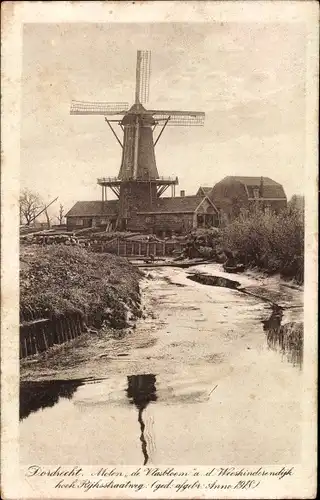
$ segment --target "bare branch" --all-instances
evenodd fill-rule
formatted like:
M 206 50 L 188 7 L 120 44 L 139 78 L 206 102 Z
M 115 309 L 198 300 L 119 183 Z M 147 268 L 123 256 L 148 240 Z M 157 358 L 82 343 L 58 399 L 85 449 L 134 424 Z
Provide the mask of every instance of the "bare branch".
M 38 193 L 35 193 L 25 188 L 21 193 L 19 200 L 20 206 L 20 220 L 21 222 L 25 221 L 28 226 L 33 221 L 38 211 L 43 205 L 42 201 Z

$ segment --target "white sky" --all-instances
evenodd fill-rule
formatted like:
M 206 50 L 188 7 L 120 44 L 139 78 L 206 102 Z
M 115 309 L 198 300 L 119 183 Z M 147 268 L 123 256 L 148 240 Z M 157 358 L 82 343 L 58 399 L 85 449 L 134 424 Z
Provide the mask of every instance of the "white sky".
M 98 176 L 117 176 L 122 152 L 102 116 L 69 116 L 69 110 L 71 99 L 87 100 L 126 101 L 133 104 L 134 94 L 136 51 L 140 49 L 152 50 L 150 96 L 147 108 L 206 111 L 205 127 L 171 127 L 166 129 L 156 148 L 156 155 L 159 174 L 163 176 L 178 175 L 180 183 L 179 189 L 185 189 L 187 194 L 194 194 L 200 185 L 213 185 L 227 175 L 266 175 L 283 184 L 288 197 L 303 192 L 302 182 L 305 160 L 305 35 L 302 24 L 221 23 L 87 24 L 29 24 L 24 26 L 21 138 L 21 187 L 28 187 L 40 193 L 45 201 L 57 196 L 67 210 L 78 200 L 101 199 L 100 188 L 95 184 Z

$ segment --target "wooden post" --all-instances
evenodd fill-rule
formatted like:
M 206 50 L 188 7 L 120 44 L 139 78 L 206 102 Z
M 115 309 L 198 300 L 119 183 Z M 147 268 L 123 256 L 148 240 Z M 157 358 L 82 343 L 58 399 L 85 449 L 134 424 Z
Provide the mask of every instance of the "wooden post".
M 20 359 L 23 358 L 23 343 L 21 333 L 20 331 L 19 342 L 19 357 Z
M 138 246 L 138 251 L 140 257 L 141 255 L 141 243 L 139 243 Z
M 128 242 L 124 241 L 124 256 L 127 256 L 127 243 Z
M 29 328 L 28 328 L 26 333 L 25 342 L 25 347 L 26 357 L 31 353 L 30 350 L 30 343 Z
M 163 244 L 163 249 L 162 247 L 163 252 L 163 256 L 165 256 L 166 250 L 166 245 L 164 241 Z
M 68 336 L 68 340 L 71 340 L 72 338 L 72 334 L 70 322 L 69 316 L 66 317 L 67 332 Z
M 32 326 L 31 344 L 31 354 L 35 354 L 37 353 L 36 344 L 36 333 L 35 328 L 36 327 Z
M 59 329 L 60 333 L 61 343 L 64 343 L 65 341 L 65 337 L 64 326 L 63 317 L 60 317 L 59 320 Z
M 118 238 L 117 241 L 117 247 L 118 257 L 120 254 L 120 238 Z
M 146 255 L 149 256 L 150 250 L 150 242 L 147 242 L 146 245 L 147 245 L 146 248 Z
M 48 346 L 46 336 L 46 328 L 44 327 L 42 331 L 42 335 L 44 348 L 45 352 L 48 348 Z

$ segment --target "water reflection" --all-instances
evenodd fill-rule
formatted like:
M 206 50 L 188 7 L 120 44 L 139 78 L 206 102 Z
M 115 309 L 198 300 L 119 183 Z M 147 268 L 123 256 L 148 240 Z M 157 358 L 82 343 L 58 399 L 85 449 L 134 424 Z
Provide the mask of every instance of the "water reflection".
M 211 286 L 218 287 L 228 288 L 233 290 L 237 290 L 240 286 L 240 283 L 237 281 L 229 279 L 225 277 L 208 275 L 201 273 L 195 273 L 187 276 L 187 278 L 198 283 Z
M 292 364 L 296 366 L 297 364 L 301 369 L 303 360 L 303 323 L 299 322 L 290 322 L 282 325 L 283 313 L 283 308 L 275 304 L 272 307 L 272 311 L 271 315 L 268 319 L 263 321 L 263 327 L 266 334 L 268 347 L 275 350 L 280 350 Z
M 52 407 L 58 402 L 60 398 L 64 398 L 71 399 L 78 388 L 80 386 L 91 381 L 87 379 L 74 379 L 72 380 L 53 380 L 37 382 L 32 381 L 22 382 L 20 384 L 20 420 L 27 418 L 29 414 L 48 407 Z
M 149 457 L 147 448 L 147 444 L 144 433 L 145 429 L 145 424 L 143 420 L 143 412 L 150 402 L 154 402 L 157 400 L 156 389 L 156 376 L 152 374 L 144 374 L 140 375 L 132 375 L 127 377 L 128 381 L 128 386 L 126 390 L 130 403 L 135 405 L 138 410 L 138 421 L 140 425 L 140 432 L 141 430 L 140 438 L 142 451 L 144 458 L 144 465 L 148 464 Z

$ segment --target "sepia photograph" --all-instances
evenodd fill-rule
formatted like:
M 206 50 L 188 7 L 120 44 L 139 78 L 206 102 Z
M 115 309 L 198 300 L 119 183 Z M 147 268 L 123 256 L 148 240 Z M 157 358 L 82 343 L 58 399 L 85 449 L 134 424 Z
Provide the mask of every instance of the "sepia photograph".
M 277 487 L 290 480 L 304 461 L 305 405 L 305 368 L 310 366 L 305 349 L 306 335 L 316 340 L 316 331 L 306 327 L 306 268 L 312 259 L 306 252 L 306 216 L 308 203 L 315 202 L 307 190 L 316 180 L 308 152 L 308 25 L 304 22 L 222 19 L 203 22 L 166 20 L 138 22 L 46 21 L 24 22 L 21 26 L 21 85 L 20 89 L 18 226 L 19 322 L 17 335 L 19 374 L 19 463 L 31 488 L 23 498 L 118 498 L 173 497 L 183 492 L 183 498 L 254 498 L 264 480 L 276 481 L 268 498 L 285 498 Z M 284 492 L 295 498 L 289 485 Z M 150 481 L 151 494 L 143 481 Z

